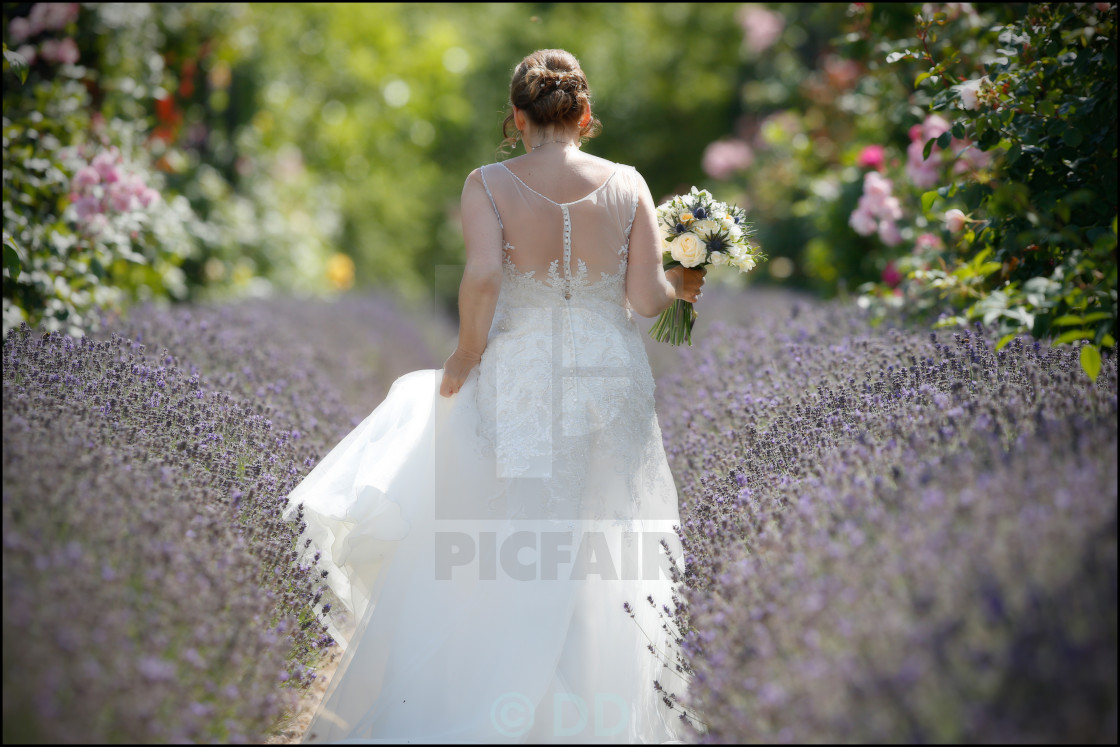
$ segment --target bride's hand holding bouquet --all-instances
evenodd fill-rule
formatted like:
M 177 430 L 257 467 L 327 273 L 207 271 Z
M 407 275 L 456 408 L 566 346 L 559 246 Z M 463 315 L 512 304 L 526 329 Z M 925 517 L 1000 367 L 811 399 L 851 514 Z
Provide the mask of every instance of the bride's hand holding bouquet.
M 664 251 L 663 266 L 668 276 L 677 267 L 690 268 L 706 272 L 706 266 L 733 266 L 745 273 L 767 258 L 750 238 L 753 231 L 742 208 L 715 200 L 709 192 L 693 187 L 689 194 L 676 196 L 656 208 L 656 214 Z M 679 298 L 659 316 L 649 334 L 659 341 L 679 346 L 683 341 L 691 346 L 691 332 L 697 315 L 692 302 Z M 670 276 L 679 294 L 687 296 L 675 280 Z M 684 285 L 687 281 L 682 272 L 680 282 Z

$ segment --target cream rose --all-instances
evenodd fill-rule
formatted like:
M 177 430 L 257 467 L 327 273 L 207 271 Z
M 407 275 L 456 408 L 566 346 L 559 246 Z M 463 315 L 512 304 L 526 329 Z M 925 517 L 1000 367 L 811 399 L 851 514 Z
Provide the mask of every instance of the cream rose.
M 671 246 L 670 252 L 673 259 L 680 262 L 682 266 L 690 268 L 695 267 L 703 263 L 707 257 L 707 250 L 705 245 L 695 233 L 685 232 L 676 237 Z
M 712 251 L 710 260 L 712 265 L 717 266 L 726 266 L 731 264 L 731 259 L 724 251 Z
M 694 222 L 689 228 L 690 231 L 702 237 L 710 236 L 719 232 L 720 226 L 716 221 L 707 219 Z

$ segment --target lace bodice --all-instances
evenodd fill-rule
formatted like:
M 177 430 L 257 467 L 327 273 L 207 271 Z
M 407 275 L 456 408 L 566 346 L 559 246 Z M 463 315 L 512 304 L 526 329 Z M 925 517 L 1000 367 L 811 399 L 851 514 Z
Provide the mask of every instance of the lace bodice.
M 638 200 L 632 167 L 616 165 L 609 178 L 585 197 L 568 203 L 556 202 L 532 189 L 502 163 L 482 168 L 482 179 L 503 233 L 503 280 L 485 352 L 477 370 L 481 447 L 494 455 L 499 475 L 511 478 L 506 503 L 524 518 L 631 518 L 656 507 L 642 506 L 642 495 L 664 495 L 667 478 L 659 429 L 654 412 L 653 379 L 641 336 L 625 296 L 629 238 Z M 617 490 L 590 489 L 585 476 L 607 472 L 623 483 Z

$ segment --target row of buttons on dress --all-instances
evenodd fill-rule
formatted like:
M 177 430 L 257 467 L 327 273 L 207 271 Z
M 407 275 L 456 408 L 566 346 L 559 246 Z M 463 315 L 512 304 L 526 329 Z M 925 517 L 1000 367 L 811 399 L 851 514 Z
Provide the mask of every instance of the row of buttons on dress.
M 569 301 L 571 297 L 571 278 L 570 269 L 571 247 L 571 224 L 569 211 L 566 205 L 561 206 L 564 219 L 564 271 L 565 281 L 564 298 Z

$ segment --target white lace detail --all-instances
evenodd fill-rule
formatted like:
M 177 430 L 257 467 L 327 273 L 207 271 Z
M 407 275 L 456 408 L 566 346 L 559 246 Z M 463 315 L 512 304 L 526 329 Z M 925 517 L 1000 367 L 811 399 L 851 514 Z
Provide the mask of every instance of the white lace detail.
M 654 410 L 654 382 L 642 338 L 625 299 L 625 285 L 630 234 L 638 197 L 627 195 L 631 201 L 624 243 L 618 248 L 619 269 L 593 280 L 583 260 L 570 272 L 570 225 L 566 219 L 564 270 L 559 258 L 551 262 L 545 279 L 539 279 L 534 271 L 520 272 L 510 256 L 518 250 L 509 241 L 503 241 L 503 281 L 486 349 L 477 371 L 476 395 L 481 416 L 478 449 L 495 462 L 500 477 L 510 478 L 503 501 L 524 493 L 523 501 L 510 518 L 581 518 L 629 520 L 651 509 L 642 505 L 644 496 L 671 496 L 675 507 L 675 488 L 665 460 L 660 430 Z M 602 474 L 613 473 L 615 484 L 604 490 Z M 597 475 L 594 485 L 587 481 L 587 475 Z
M 546 276 L 547 282 L 535 278 L 536 271 L 520 272 L 509 255 L 516 248 L 507 241 L 503 246 L 503 264 L 505 271 L 505 279 L 510 283 L 527 285 L 535 291 L 558 293 L 569 301 L 573 292 L 579 290 L 625 307 L 625 279 L 628 259 L 627 246 L 623 245 L 619 250 L 619 266 L 615 273 L 600 272 L 599 280 L 590 280 L 586 263 L 582 260 L 577 260 L 577 273 L 565 276 L 560 273 L 558 259 L 551 262 Z

